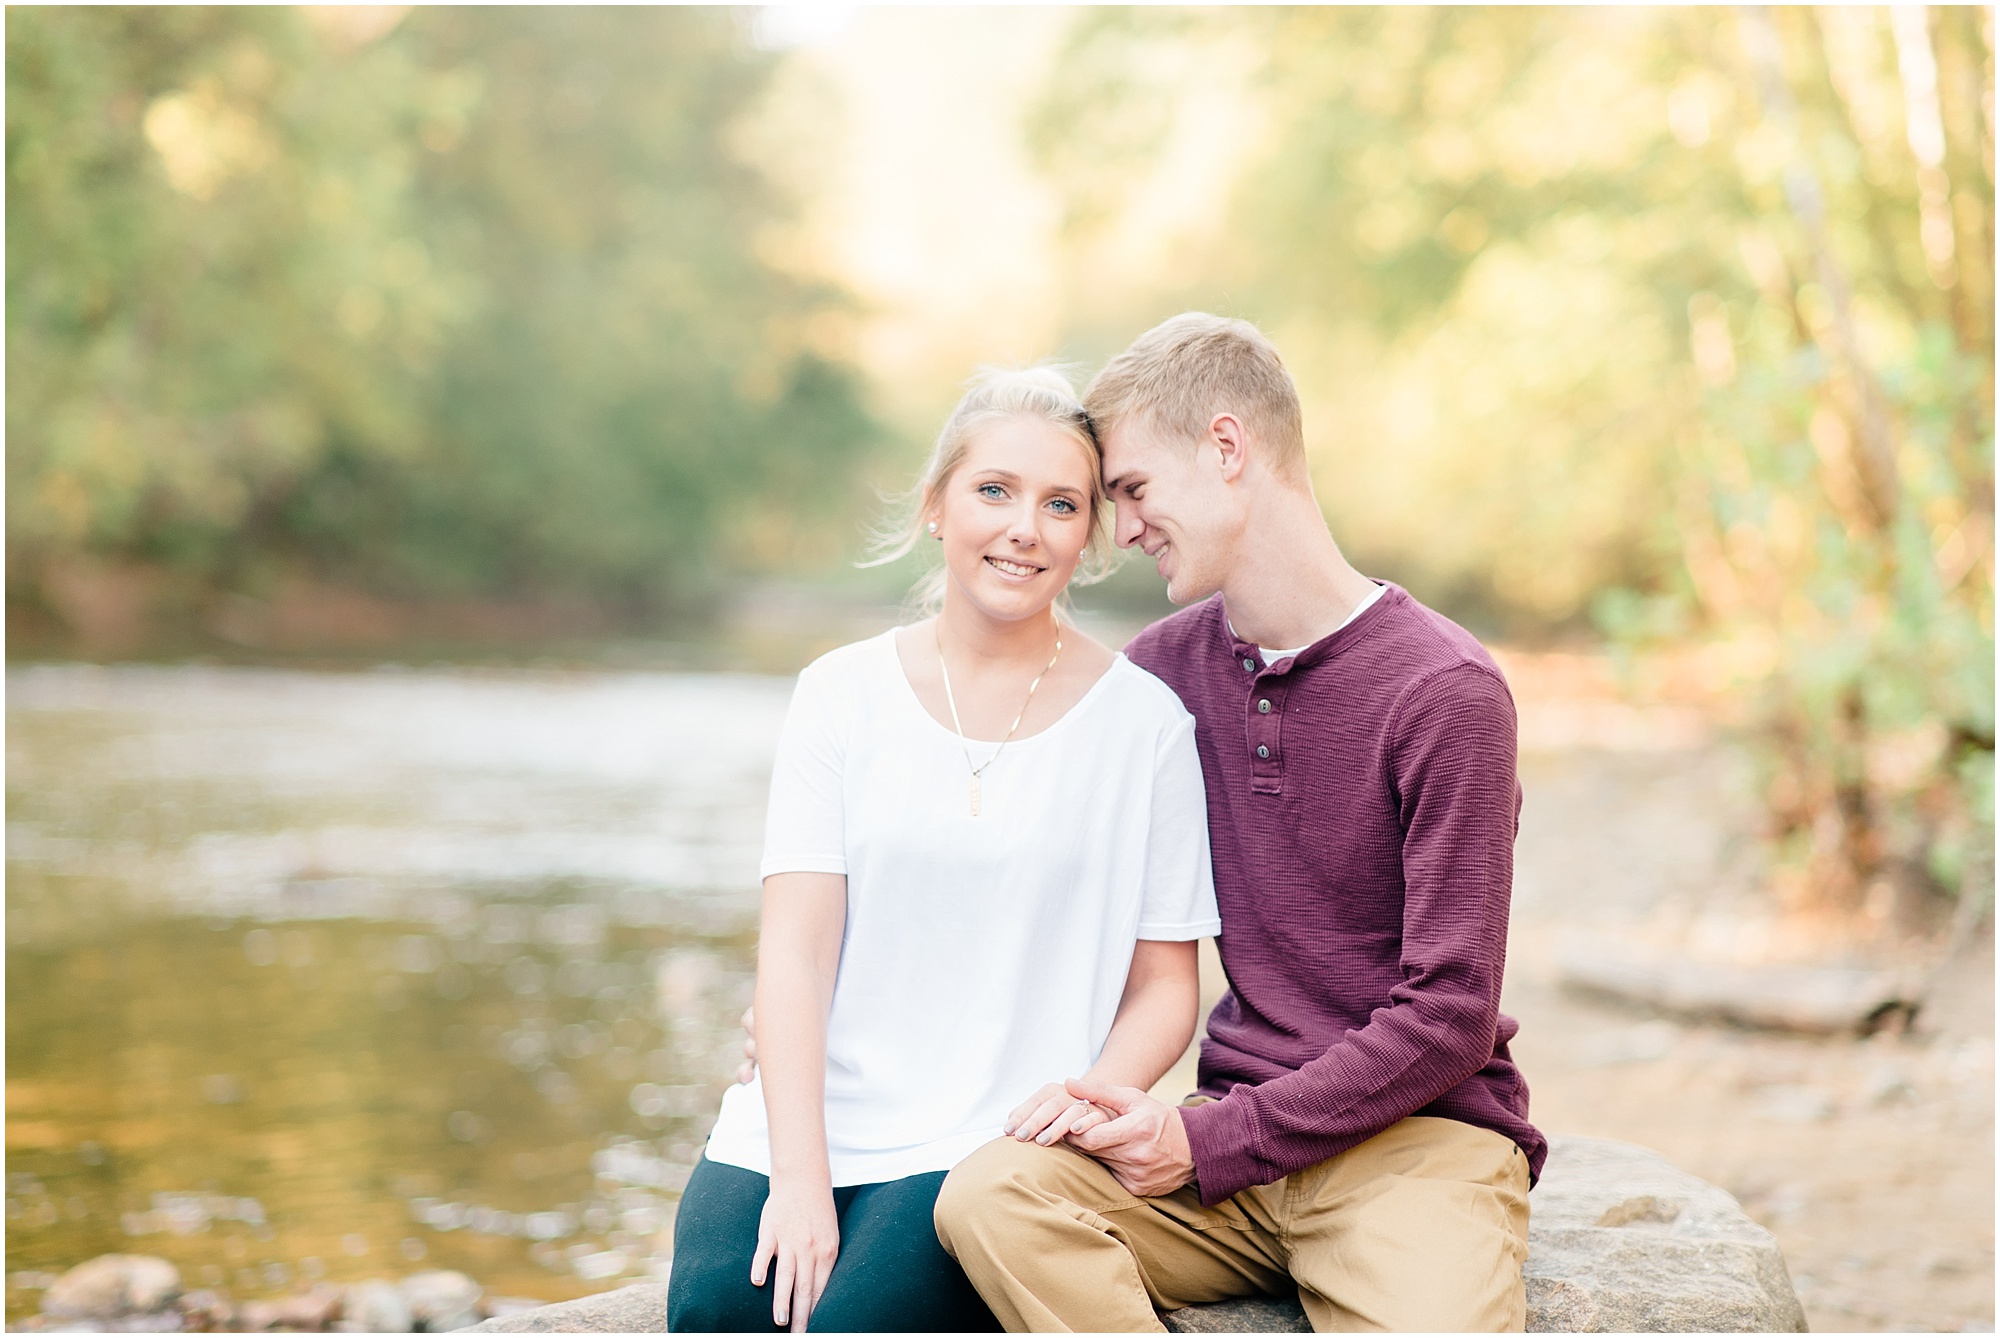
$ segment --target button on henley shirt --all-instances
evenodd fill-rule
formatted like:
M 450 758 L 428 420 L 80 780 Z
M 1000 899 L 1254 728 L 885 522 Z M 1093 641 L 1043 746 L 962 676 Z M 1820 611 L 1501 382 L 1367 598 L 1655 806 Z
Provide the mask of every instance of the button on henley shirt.
M 1411 1114 L 1456 1119 L 1512 1138 L 1539 1176 L 1547 1142 L 1528 1120 L 1528 1091 L 1507 1050 L 1519 1024 L 1499 1012 L 1519 803 L 1514 703 L 1499 669 L 1471 635 L 1391 584 L 1380 599 L 1335 633 L 1269 666 L 1229 628 L 1220 596 L 1155 623 L 1125 648 L 1128 657 L 1172 686 L 1193 715 L 1207 793 L 1215 889 L 1224 928 L 1217 942 L 1230 985 L 1209 1018 L 1200 1056 L 1199 1089 L 1216 1102 L 1182 1109 L 1202 1200 L 1211 1205 L 1253 1185 L 1271 1183 L 1354 1146 Z

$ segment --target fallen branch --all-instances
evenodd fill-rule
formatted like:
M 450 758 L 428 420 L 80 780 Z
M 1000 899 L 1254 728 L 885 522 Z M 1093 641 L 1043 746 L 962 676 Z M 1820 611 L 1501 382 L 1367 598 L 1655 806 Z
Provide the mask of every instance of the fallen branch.
M 1860 969 L 1788 966 L 1749 966 L 1701 962 L 1684 957 L 1648 954 L 1630 948 L 1595 944 L 1566 950 L 1558 959 L 1557 978 L 1566 988 L 1615 998 L 1667 1014 L 1729 1021 L 1748 1026 L 1817 1033 L 1867 1033 L 1907 1027 L 1921 1004 L 1921 991 L 1899 972 Z

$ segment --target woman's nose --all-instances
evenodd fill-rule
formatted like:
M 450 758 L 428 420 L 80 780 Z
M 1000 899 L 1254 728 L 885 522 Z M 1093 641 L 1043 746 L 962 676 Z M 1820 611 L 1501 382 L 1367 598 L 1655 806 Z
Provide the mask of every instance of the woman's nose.
M 1037 543 L 1039 538 L 1037 509 L 1030 507 L 1020 507 L 1015 509 L 1009 519 L 1008 536 L 1011 541 L 1022 546 L 1031 546 Z

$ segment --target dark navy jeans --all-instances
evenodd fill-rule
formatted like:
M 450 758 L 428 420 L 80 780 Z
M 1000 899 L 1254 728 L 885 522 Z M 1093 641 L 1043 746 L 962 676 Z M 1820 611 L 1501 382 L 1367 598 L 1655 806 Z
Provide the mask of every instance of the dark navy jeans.
M 809 1329 L 822 1332 L 998 1332 L 1000 1327 L 960 1268 L 937 1241 L 932 1212 L 946 1172 L 936 1172 L 888 1182 L 835 1188 L 832 1195 L 840 1227 L 839 1253 L 825 1291 L 809 1319 Z M 773 1332 L 773 1284 L 753 1288 L 748 1277 L 769 1182 L 767 1176 L 703 1158 L 695 1167 L 678 1206 L 668 1303 L 669 1332 Z

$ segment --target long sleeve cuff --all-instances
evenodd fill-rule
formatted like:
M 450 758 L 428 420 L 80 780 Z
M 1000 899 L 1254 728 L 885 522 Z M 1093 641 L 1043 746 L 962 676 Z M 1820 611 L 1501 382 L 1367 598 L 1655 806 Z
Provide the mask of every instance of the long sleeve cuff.
M 1201 1202 L 1210 1207 L 1247 1188 L 1279 1177 L 1265 1174 L 1267 1167 L 1254 1150 L 1254 1120 L 1247 1101 L 1225 1099 L 1181 1107 L 1179 1111 L 1188 1140 Z

